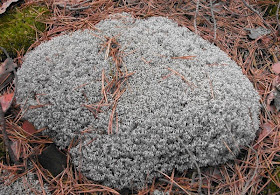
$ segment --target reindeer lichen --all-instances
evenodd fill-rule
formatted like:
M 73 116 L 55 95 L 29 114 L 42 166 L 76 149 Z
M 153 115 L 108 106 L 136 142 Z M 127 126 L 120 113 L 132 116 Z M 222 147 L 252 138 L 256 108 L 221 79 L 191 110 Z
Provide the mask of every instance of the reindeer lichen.
M 259 127 L 259 96 L 247 77 L 243 75 L 240 67 L 218 48 L 187 29 L 164 17 L 152 17 L 144 20 L 132 18 L 126 14 L 115 16 L 96 25 L 97 31 L 78 31 L 65 35 L 56 37 L 49 41 L 42 44 L 26 55 L 26 59 L 18 73 L 19 79 L 17 101 L 23 105 L 37 105 L 38 101 L 32 98 L 36 94 L 42 94 L 37 96 L 41 106 L 36 109 L 30 109 L 26 115 L 29 121 L 34 122 L 37 128 L 47 127 L 46 133 L 52 137 L 57 145 L 63 148 L 67 147 L 73 138 L 79 138 L 81 143 L 71 149 L 73 163 L 88 177 L 103 184 L 116 188 L 141 188 L 147 183 L 151 183 L 153 178 L 162 176 L 160 172 L 170 174 L 174 168 L 181 171 L 194 167 L 194 160 L 200 166 L 216 165 L 235 158 L 239 151 L 239 147 L 249 144 L 255 138 L 255 134 Z M 106 37 L 115 37 L 120 46 L 119 53 L 122 57 L 122 70 L 133 74 L 127 79 L 126 90 L 118 100 L 114 116 L 112 121 L 112 105 L 95 107 L 104 97 L 104 88 L 112 78 L 111 74 L 113 60 L 108 54 L 108 47 L 102 50 L 101 45 L 106 41 Z M 109 104 L 114 97 L 111 90 L 106 90 Z M 107 135 L 109 121 L 113 122 L 112 134 Z M 92 113 L 98 108 L 100 112 L 96 116 Z M 87 109 L 84 104 L 93 106 L 92 110 Z M 182 56 L 194 56 L 189 59 Z

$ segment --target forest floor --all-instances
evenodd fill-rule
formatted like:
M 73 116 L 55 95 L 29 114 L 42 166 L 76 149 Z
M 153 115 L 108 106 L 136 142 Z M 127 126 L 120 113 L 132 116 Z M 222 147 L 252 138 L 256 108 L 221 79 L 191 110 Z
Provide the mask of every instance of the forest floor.
M 179 24 L 186 27 L 223 50 L 241 67 L 244 74 L 250 79 L 261 98 L 260 129 L 255 140 L 250 147 L 242 149 L 242 153 L 231 163 L 199 170 L 187 170 L 183 173 L 166 175 L 165 179 L 156 182 L 134 194 L 151 194 L 155 189 L 173 194 L 276 194 L 280 192 L 280 115 L 277 103 L 280 98 L 278 94 L 280 81 L 279 77 L 280 69 L 280 48 L 279 3 L 274 1 L 239 0 L 233 1 L 201 1 L 197 0 L 191 1 L 179 0 L 175 1 L 155 0 L 74 0 L 44 0 L 38 1 L 26 0 L 15 6 L 44 5 L 49 9 L 49 15 L 41 21 L 47 25 L 46 31 L 37 31 L 36 41 L 27 50 L 33 49 L 42 42 L 62 34 L 80 29 L 94 29 L 94 25 L 100 21 L 107 18 L 109 14 L 127 12 L 137 18 L 145 18 L 153 16 L 164 16 L 174 20 Z M 125 194 L 134 192 L 118 191 L 95 183 L 87 179 L 69 164 L 61 174 L 54 178 L 34 160 L 33 165 L 32 171 L 36 173 L 41 183 L 47 182 L 53 194 L 105 194 Z M 14 104 L 6 118 L 8 135 L 11 140 L 20 140 L 17 152 L 21 154 L 22 161 L 25 167 L 27 159 L 34 159 L 34 146 L 41 150 L 50 140 L 43 137 L 37 137 L 22 131 L 23 123 L 20 119 L 19 106 Z M 20 164 L 11 165 L 7 152 L 0 159 L 0 171 L 6 170 L 10 173 L 5 176 L 5 180 L 14 181 L 28 171 L 19 173 Z M 19 67 L 26 51 L 20 50 L 14 59 Z M 64 151 L 67 155 L 67 161 L 71 162 L 70 156 Z M 2 145 L 0 141 L 0 157 Z

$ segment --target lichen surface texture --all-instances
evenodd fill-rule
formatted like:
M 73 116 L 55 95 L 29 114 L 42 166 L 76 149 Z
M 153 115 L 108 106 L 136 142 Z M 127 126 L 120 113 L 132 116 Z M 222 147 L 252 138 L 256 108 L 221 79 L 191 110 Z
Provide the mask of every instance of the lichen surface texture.
M 195 167 L 194 161 L 200 166 L 216 165 L 235 158 L 241 146 L 248 144 L 254 139 L 259 126 L 259 96 L 246 76 L 242 74 L 241 68 L 217 47 L 169 19 L 162 17 L 153 17 L 146 19 L 136 19 L 127 14 L 112 16 L 96 25 L 96 30 L 89 30 L 79 31 L 56 37 L 49 41 L 41 44 L 35 49 L 27 54 L 22 67 L 18 72 L 19 81 L 17 101 L 26 107 L 33 106 L 25 115 L 28 120 L 34 123 L 37 128 L 47 127 L 45 133 L 53 138 L 56 144 L 62 148 L 68 147 L 72 139 L 80 142 L 72 147 L 71 152 L 73 162 L 86 176 L 105 185 L 119 189 L 126 188 L 140 189 L 146 184 L 152 182 L 154 177 L 162 177 L 161 172 L 170 174 L 174 168 L 179 171 Z M 116 70 L 112 57 L 107 58 L 108 52 L 107 47 L 103 47 L 106 38 L 115 38 L 120 46 L 123 61 L 122 69 L 132 74 L 127 80 L 126 89 L 119 99 L 115 110 L 112 129 L 114 133 L 107 135 L 108 127 L 113 106 L 99 106 L 101 112 L 96 116 L 85 105 L 95 105 L 104 98 L 103 87 Z M 190 59 L 177 59 L 183 56 L 196 56 Z M 112 98 L 112 94 L 107 93 L 108 102 Z

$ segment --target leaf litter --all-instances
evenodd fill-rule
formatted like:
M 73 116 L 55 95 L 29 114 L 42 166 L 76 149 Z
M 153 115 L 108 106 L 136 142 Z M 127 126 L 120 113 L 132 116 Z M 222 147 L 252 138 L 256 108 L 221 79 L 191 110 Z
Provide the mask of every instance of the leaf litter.
M 202 184 L 201 184 L 196 170 L 187 170 L 181 174 L 174 172 L 161 181 L 155 181 L 152 186 L 148 186 L 137 194 L 149 194 L 157 189 L 163 192 L 180 193 L 197 193 L 200 188 L 203 194 L 224 194 L 228 193 L 239 194 L 261 194 L 271 182 L 280 187 L 277 177 L 277 172 L 272 171 L 278 166 L 280 157 L 278 153 L 280 149 L 279 114 L 275 104 L 278 94 L 271 95 L 273 91 L 278 90 L 278 79 L 279 69 L 278 65 L 271 65 L 279 63 L 279 36 L 277 36 L 280 27 L 278 19 L 273 16 L 262 17 L 265 11 L 261 11 L 261 7 L 266 7 L 277 4 L 271 1 L 256 2 L 252 0 L 246 1 L 242 0 L 225 2 L 210 3 L 203 1 L 171 1 L 167 2 L 162 0 L 124 1 L 120 0 L 114 1 L 101 0 L 97 1 L 43 1 L 52 11 L 52 17 L 46 22 L 50 28 L 28 49 L 34 48 L 42 42 L 55 36 L 80 29 L 95 29 L 94 25 L 113 13 L 129 12 L 135 17 L 145 18 L 156 15 L 168 17 L 177 21 L 180 25 L 185 26 L 219 47 L 241 66 L 243 73 L 251 80 L 261 97 L 261 102 L 263 106 L 260 116 L 261 125 L 260 132 L 256 140 L 252 145 L 240 148 L 241 153 L 233 164 L 219 165 L 212 170 L 201 168 L 201 174 Z M 94 183 L 85 178 L 78 170 L 73 169 L 68 151 L 65 151 L 68 161 L 66 169 L 55 178 L 51 176 L 39 165 L 33 160 L 34 170 L 42 184 L 42 178 L 49 183 L 51 191 L 55 194 L 71 193 L 75 194 L 84 193 L 88 194 L 100 192 L 104 194 L 118 194 L 117 191 Z M 10 139 L 17 140 L 22 140 L 22 147 L 19 147 L 25 160 L 34 154 L 31 143 L 36 143 L 37 150 L 42 152 L 43 146 L 51 141 L 41 136 L 27 135 L 22 129 L 20 124 L 23 112 L 18 111 L 15 117 L 6 116 L 8 134 Z M 104 84 L 102 90 L 103 100 L 95 105 L 87 105 L 89 109 L 98 114 L 102 107 L 106 106 L 112 108 L 112 115 L 117 122 L 117 113 L 113 112 L 114 104 L 122 93 L 119 79 L 121 75 L 109 81 L 108 77 L 104 73 L 101 78 Z M 260 26 L 271 31 L 263 36 L 256 36 L 256 39 L 249 39 L 247 29 L 255 29 Z M 108 37 L 105 41 L 104 48 L 107 52 L 107 58 L 111 55 L 117 57 L 119 52 L 110 47 L 113 41 L 113 37 Z M 11 173 L 10 178 L 17 177 L 16 171 L 20 165 L 6 165 L 3 161 L 0 165 L 0 170 L 7 170 Z M 113 102 L 107 103 L 108 95 L 116 94 Z M 108 125 L 108 133 L 112 133 L 111 126 Z M 18 56 L 17 61 L 21 63 L 22 56 Z M 29 0 L 24 3 L 29 4 L 35 3 Z M 121 63 L 120 59 L 115 58 L 115 62 Z M 118 87 L 112 87 L 119 82 Z M 124 72 L 123 77 L 129 74 Z

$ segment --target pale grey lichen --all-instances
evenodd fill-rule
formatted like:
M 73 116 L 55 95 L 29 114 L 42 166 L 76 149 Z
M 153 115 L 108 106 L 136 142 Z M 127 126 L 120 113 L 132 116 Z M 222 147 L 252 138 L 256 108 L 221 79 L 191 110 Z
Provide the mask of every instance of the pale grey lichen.
M 260 107 L 258 94 L 246 76 L 242 74 L 242 69 L 221 50 L 187 29 L 164 17 L 153 17 L 146 19 L 135 19 L 126 14 L 115 16 L 96 25 L 97 30 L 93 31 L 88 30 L 75 32 L 54 38 L 47 42 L 41 44 L 27 55 L 22 67 L 18 72 L 19 79 L 17 100 L 23 105 L 38 105 L 37 101 L 33 97 L 35 92 L 41 104 L 48 104 L 42 107 L 28 110 L 26 117 L 35 124 L 37 128 L 47 127 L 46 133 L 52 137 L 57 145 L 63 148 L 67 146 L 74 137 L 79 137 L 82 142 L 71 150 L 73 162 L 88 177 L 105 185 L 117 188 L 141 188 L 147 183 L 151 183 L 153 178 L 162 176 L 159 171 L 169 174 L 175 167 L 179 172 L 194 167 L 194 163 L 187 150 L 192 153 L 199 166 L 204 166 L 220 164 L 234 158 L 240 147 L 249 143 L 254 139 L 259 126 L 258 116 Z M 101 100 L 102 70 L 108 76 L 114 66 L 111 58 L 105 59 L 106 48 L 101 51 L 104 36 L 111 37 L 115 36 L 123 53 L 123 67 L 134 73 L 128 80 L 127 89 L 118 102 L 116 112 L 118 116 L 118 132 L 116 132 L 116 123 L 114 119 L 114 131 L 112 135 L 107 135 L 108 123 L 112 109 L 104 108 L 96 120 L 90 111 L 81 105 L 86 104 L 95 104 Z M 192 59 L 173 59 L 181 56 L 197 56 Z M 87 128 L 87 133 L 79 133 Z
M 155 195 L 170 195 L 170 193 L 169 192 L 165 192 L 158 190 L 154 190 L 152 194 Z

